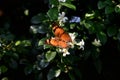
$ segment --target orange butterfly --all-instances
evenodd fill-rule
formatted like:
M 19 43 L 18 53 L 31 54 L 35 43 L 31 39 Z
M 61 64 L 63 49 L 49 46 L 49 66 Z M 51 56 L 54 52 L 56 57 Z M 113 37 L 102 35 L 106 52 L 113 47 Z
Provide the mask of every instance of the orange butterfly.
M 70 46 L 69 43 L 70 42 L 72 42 L 71 38 L 68 33 L 65 32 L 64 29 L 55 23 L 52 24 L 52 29 L 55 36 L 54 38 L 48 39 L 47 38 L 46 43 L 51 45 L 54 46 L 62 48 L 68 48 Z

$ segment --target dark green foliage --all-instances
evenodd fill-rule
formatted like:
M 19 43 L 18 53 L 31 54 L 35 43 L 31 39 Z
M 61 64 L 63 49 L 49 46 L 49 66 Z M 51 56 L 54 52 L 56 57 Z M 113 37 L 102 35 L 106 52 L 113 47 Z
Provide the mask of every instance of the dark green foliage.
M 120 52 L 120 1 L 114 0 L 97 0 L 99 1 L 93 0 L 66 0 L 66 2 L 60 2 L 57 0 L 17 0 L 7 1 L 1 0 L 0 3 L 0 79 L 3 80 L 94 80 L 92 79 L 99 80 L 115 80 L 120 79 L 118 74 L 120 70 L 119 68 Z M 69 49 L 70 55 L 63 56 L 63 53 L 59 51 L 59 48 L 50 45 L 46 45 L 46 39 L 48 39 L 52 36 L 53 38 L 54 36 L 53 32 L 51 28 L 51 23 L 55 21 L 58 22 L 59 13 L 63 13 L 61 12 L 65 12 L 68 19 L 62 26 L 67 32 L 76 33 L 76 37 L 75 39 L 77 43 L 83 39 L 85 42 L 84 50 L 81 49 L 76 45 L 72 48 Z M 69 21 L 73 16 L 77 16 L 81 18 L 81 22 L 74 22 L 70 23 Z

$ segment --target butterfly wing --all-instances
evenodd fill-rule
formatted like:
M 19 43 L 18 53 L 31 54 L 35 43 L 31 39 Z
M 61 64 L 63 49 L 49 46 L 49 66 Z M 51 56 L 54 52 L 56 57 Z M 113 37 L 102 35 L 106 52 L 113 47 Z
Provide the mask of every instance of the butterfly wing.
M 64 41 L 60 40 L 59 43 L 59 47 L 62 48 L 68 48 L 70 46 Z
M 56 47 L 65 48 L 69 47 L 69 45 L 64 41 L 57 38 L 50 38 L 52 39 L 47 39 L 46 42 L 48 44 Z
M 65 32 L 66 33 L 63 33 L 60 37 L 60 39 L 66 42 L 72 42 L 72 40 L 69 34 Z
M 57 37 L 66 42 L 71 42 L 72 41 L 71 38 L 68 33 L 65 32 L 63 28 L 54 23 L 52 26 L 52 29 L 54 33 L 55 37 Z
M 56 24 L 53 24 L 52 27 L 53 32 L 55 36 L 56 37 L 60 37 L 62 33 L 63 34 L 65 32 L 63 28 Z
M 58 42 L 60 42 L 55 38 L 50 38 L 52 39 L 48 39 L 47 38 L 46 43 L 53 46 L 59 46 Z

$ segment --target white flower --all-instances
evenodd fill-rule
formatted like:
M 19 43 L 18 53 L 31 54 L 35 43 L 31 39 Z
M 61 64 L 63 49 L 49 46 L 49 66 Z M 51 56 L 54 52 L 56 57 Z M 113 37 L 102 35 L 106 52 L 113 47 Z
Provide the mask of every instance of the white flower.
M 67 55 L 70 55 L 70 52 L 68 52 L 68 49 L 62 48 L 64 49 L 59 49 L 59 52 L 62 52 L 64 57 Z
M 70 37 L 71 37 L 72 41 L 75 41 L 76 33 L 75 32 L 73 33 L 69 33 Z
M 75 39 L 77 35 L 77 33 L 73 32 L 75 33 L 69 33 L 70 36 L 72 40 L 71 44 L 70 42 L 71 48 L 74 48 L 74 46 L 76 43 Z
M 71 37 L 72 41 L 70 44 L 71 48 L 74 48 L 74 45 L 80 46 L 80 49 L 84 50 L 84 47 L 85 43 L 83 39 L 81 41 L 77 42 L 76 39 L 75 39 L 78 34 L 74 32 L 75 33 L 69 33 L 70 37 Z
M 60 2 L 66 2 L 66 0 L 57 0 Z
M 59 13 L 59 15 L 58 19 L 60 24 L 63 22 L 64 24 L 68 19 L 69 18 L 65 17 L 65 12 L 61 12 L 63 13 Z
M 100 40 L 98 39 L 99 40 L 95 39 L 92 43 L 94 45 L 98 47 L 101 46 Z
M 79 42 L 75 44 L 81 47 L 79 48 L 83 50 L 84 50 L 84 47 L 85 43 L 83 39 Z

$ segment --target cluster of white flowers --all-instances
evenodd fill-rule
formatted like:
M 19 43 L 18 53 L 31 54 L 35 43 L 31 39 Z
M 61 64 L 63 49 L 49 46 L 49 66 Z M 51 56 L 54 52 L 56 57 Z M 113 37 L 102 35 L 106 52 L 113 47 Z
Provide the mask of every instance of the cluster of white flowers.
M 75 39 L 75 38 L 77 35 L 74 31 L 74 33 L 69 33 L 70 36 L 72 40 L 71 46 L 72 44 L 72 48 L 74 48 L 74 45 L 76 45 L 80 47 L 78 48 L 84 50 L 84 47 L 85 43 L 83 39 L 81 41 L 77 42 Z

